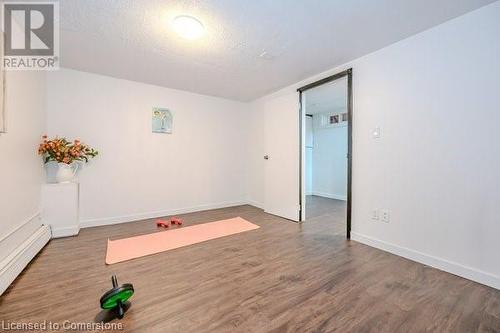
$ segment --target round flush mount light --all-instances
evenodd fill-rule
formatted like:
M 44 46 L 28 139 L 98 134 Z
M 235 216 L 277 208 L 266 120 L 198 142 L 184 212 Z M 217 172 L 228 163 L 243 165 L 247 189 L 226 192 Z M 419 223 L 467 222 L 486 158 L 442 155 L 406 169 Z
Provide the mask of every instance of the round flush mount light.
M 202 23 L 197 19 L 191 16 L 182 15 L 176 17 L 173 21 L 173 27 L 177 34 L 186 39 L 191 40 L 197 39 L 201 37 L 205 34 L 205 29 Z

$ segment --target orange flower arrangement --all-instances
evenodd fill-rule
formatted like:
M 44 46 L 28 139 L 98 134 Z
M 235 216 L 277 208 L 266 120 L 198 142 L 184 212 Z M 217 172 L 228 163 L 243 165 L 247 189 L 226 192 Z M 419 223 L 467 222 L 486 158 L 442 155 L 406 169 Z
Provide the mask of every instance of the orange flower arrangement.
M 98 151 L 82 143 L 77 139 L 71 142 L 64 138 L 54 137 L 56 138 L 48 140 L 47 135 L 44 135 L 38 149 L 38 154 L 43 156 L 45 164 L 50 161 L 55 161 L 59 163 L 71 164 L 75 161 L 81 161 L 87 163 L 91 157 L 92 158 L 98 155 Z

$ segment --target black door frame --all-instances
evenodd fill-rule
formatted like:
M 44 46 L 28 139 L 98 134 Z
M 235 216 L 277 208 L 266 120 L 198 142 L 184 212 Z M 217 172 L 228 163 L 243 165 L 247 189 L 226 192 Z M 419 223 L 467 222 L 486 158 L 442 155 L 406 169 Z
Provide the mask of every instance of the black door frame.
M 346 222 L 347 226 L 346 235 L 349 240 L 351 237 L 351 221 L 352 199 L 352 140 L 353 118 L 353 104 L 352 81 L 352 67 L 346 70 L 322 79 L 297 89 L 299 93 L 299 130 L 300 144 L 299 151 L 300 149 L 299 180 L 299 204 L 302 210 L 303 206 L 302 197 L 303 187 L 302 189 L 303 174 L 302 166 L 305 158 L 303 148 L 303 137 L 302 132 L 303 130 L 302 125 L 303 113 L 304 113 L 302 105 L 302 93 L 307 90 L 336 80 L 347 76 L 347 102 L 348 124 L 348 157 L 347 192 Z M 299 213 L 301 219 L 302 221 L 302 211 Z

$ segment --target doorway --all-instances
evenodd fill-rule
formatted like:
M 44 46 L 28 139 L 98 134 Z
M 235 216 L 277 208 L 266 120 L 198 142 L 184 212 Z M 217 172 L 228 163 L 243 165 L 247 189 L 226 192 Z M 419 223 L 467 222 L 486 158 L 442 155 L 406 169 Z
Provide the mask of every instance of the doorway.
M 352 70 L 350 69 L 298 89 L 300 105 L 300 192 L 300 221 L 312 221 L 326 218 L 334 224 L 334 229 L 350 238 L 351 225 L 352 185 Z

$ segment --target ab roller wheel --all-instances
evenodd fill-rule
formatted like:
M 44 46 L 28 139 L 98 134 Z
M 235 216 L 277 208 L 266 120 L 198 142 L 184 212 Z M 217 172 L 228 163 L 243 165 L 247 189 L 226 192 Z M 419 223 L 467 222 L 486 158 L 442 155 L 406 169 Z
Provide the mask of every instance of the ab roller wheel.
M 112 277 L 112 282 L 113 288 L 105 293 L 100 299 L 100 304 L 102 309 L 115 310 L 118 318 L 120 319 L 124 317 L 125 309 L 124 304 L 134 293 L 133 285 L 128 283 L 118 286 L 117 278 L 114 274 Z

